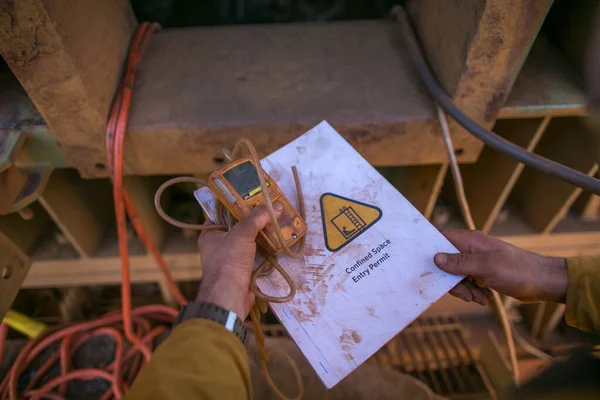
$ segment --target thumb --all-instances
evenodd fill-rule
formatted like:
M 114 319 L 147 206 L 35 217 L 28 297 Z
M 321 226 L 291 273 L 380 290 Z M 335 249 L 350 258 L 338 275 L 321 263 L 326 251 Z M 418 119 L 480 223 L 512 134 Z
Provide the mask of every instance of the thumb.
M 434 264 L 446 272 L 459 275 L 481 275 L 485 267 L 482 263 L 481 254 L 459 253 L 455 254 L 445 253 L 437 253 L 434 257 Z
M 261 230 L 269 224 L 271 220 L 266 206 L 262 205 L 261 206 L 255 207 L 244 219 L 234 226 L 232 231 L 241 236 L 255 238 Z M 275 212 L 275 216 L 278 218 L 280 216 L 283 209 L 283 204 L 277 201 L 273 203 L 273 208 Z

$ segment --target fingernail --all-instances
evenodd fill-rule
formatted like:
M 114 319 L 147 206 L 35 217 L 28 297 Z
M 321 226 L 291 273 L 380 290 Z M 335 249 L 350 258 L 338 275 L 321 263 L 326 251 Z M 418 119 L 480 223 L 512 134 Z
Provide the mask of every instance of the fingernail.
M 442 253 L 437 253 L 434 257 L 434 261 L 436 265 L 441 266 L 442 266 L 446 265 L 447 261 L 447 257 L 446 254 Z
M 273 208 L 277 211 L 282 211 L 284 207 L 284 206 L 281 202 L 277 201 L 276 200 L 273 204 Z

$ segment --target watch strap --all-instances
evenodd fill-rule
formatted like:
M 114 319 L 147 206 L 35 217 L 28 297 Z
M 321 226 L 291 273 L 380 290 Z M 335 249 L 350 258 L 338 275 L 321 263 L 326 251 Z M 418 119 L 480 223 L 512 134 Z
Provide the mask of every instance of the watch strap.
M 238 317 L 236 313 L 213 303 L 199 302 L 192 301 L 183 307 L 177 316 L 173 326 L 174 327 L 186 320 L 197 318 L 207 319 L 218 323 L 222 325 L 228 330 L 234 334 L 244 343 L 247 335 L 247 330 L 242 320 Z

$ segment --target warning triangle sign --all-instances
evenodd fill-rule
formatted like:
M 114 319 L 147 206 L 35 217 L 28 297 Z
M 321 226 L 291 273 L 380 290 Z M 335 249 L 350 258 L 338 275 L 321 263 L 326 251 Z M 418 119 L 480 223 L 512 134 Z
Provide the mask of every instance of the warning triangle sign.
M 328 250 L 334 252 L 339 250 L 351 242 L 373 225 L 382 217 L 382 211 L 377 207 L 368 204 L 331 193 L 324 193 L 320 199 L 321 211 L 325 244 Z

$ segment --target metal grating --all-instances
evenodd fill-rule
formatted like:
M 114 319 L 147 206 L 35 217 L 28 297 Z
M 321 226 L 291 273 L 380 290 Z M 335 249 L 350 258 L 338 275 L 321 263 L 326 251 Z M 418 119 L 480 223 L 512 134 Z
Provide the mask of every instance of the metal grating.
M 437 314 L 417 319 L 374 355 L 375 360 L 382 364 L 388 365 L 420 380 L 429 386 L 435 393 L 453 400 L 489 399 L 496 400 L 497 396 L 482 366 L 474 356 L 467 342 L 464 330 L 455 314 Z M 289 336 L 281 324 L 260 324 L 266 336 L 280 337 Z M 247 322 L 247 327 L 253 331 L 252 325 Z
M 378 352 L 374 355 L 380 363 L 392 366 L 402 372 L 409 374 L 425 383 L 436 393 L 451 399 L 497 399 L 496 395 L 482 367 L 473 354 L 467 343 L 463 329 L 455 315 L 445 314 L 418 318 Z

